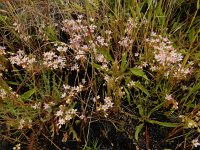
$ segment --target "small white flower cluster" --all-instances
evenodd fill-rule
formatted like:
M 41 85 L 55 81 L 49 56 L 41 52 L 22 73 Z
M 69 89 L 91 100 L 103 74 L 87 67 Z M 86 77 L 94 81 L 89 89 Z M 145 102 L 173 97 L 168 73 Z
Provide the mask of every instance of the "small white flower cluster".
M 45 52 L 43 55 L 43 59 L 44 63 L 43 61 L 44 66 L 53 70 L 56 69 L 61 68 L 59 69 L 65 68 L 66 64 L 66 59 L 65 57 L 56 55 L 56 53 L 54 52 Z
M 130 47 L 132 45 L 133 41 L 134 40 L 130 38 L 126 36 L 127 37 L 122 37 L 118 43 L 122 46 L 126 48 Z
M 108 45 L 107 41 L 106 43 L 104 37 L 100 36 L 97 36 L 96 41 L 97 41 L 96 45 L 97 44 L 101 47 L 105 46 L 106 48 Z
M 90 51 L 88 45 L 86 45 L 85 41 L 87 37 L 89 37 L 93 36 L 94 30 L 96 29 L 96 25 L 92 24 L 92 23 L 88 25 L 89 24 L 85 23 L 86 21 L 87 20 L 83 20 L 83 15 L 78 15 L 78 19 L 77 20 L 71 19 L 67 19 L 63 21 L 63 26 L 62 30 L 67 32 L 70 36 L 70 43 L 69 47 L 73 49 L 75 53 L 76 56 L 75 57 L 76 60 L 85 59 L 87 59 L 86 52 Z
M 52 107 L 55 106 L 55 103 L 51 101 L 52 102 L 45 102 L 43 105 L 44 110 L 48 111 L 51 110 Z
M 105 97 L 104 100 L 104 104 L 100 104 L 100 105 L 101 106 L 97 107 L 97 111 L 103 111 L 104 112 L 104 116 L 107 117 L 108 115 L 107 111 L 111 108 L 113 107 L 114 103 L 112 101 L 111 97 Z
M 55 43 L 54 46 L 58 48 L 56 48 L 57 51 L 63 53 L 61 52 L 65 52 L 66 53 L 68 49 L 68 47 L 65 43 L 61 42 L 57 43 Z
M 31 105 L 31 109 L 32 108 L 35 110 L 40 108 L 41 106 L 41 102 L 37 102 L 39 103 L 35 103 L 34 105 Z
M 20 143 L 16 145 L 13 147 L 13 150 L 20 150 L 21 148 L 21 144 Z
M 20 119 L 18 129 L 22 129 L 26 127 L 31 128 L 32 126 L 32 120 L 30 119 Z
M 78 60 L 86 60 L 87 58 L 87 54 L 90 53 L 94 54 L 94 59 L 99 63 L 101 63 L 102 67 L 100 67 L 104 70 L 108 70 L 108 61 L 101 53 L 97 52 L 98 47 L 99 48 L 103 48 L 108 47 L 109 43 L 111 39 L 111 33 L 113 33 L 109 30 L 106 30 L 104 34 L 103 33 L 97 36 L 94 33 L 97 26 L 94 23 L 93 25 L 93 20 L 94 19 L 90 18 L 90 22 L 88 24 L 86 20 L 84 20 L 82 15 L 79 15 L 77 20 L 69 19 L 67 19 L 63 21 L 63 26 L 64 24 L 63 30 L 67 32 L 70 36 L 70 43 L 69 47 L 73 49 L 75 54 L 75 59 Z M 72 68 L 75 70 L 77 70 L 73 68 L 75 67 Z
M 109 62 L 103 54 L 99 53 L 96 51 L 96 47 L 94 43 L 91 42 L 93 41 L 90 41 L 91 47 L 92 50 L 93 48 L 94 58 L 96 62 L 101 64 L 101 69 L 107 71 L 109 70 L 108 64 Z
M 136 28 L 137 24 L 134 19 L 130 17 L 125 25 L 125 35 L 127 36 L 123 37 L 123 35 L 118 43 L 123 47 L 126 48 L 130 48 L 132 46 L 133 42 L 132 35 L 134 27 L 135 28 Z
M 133 31 L 134 28 L 137 28 L 138 24 L 138 18 L 132 19 L 134 18 L 129 17 L 128 22 L 127 20 L 125 32 L 127 35 L 131 35 Z
M 198 129 L 197 130 L 198 135 L 200 132 L 200 111 L 199 111 L 195 113 L 190 113 L 192 114 L 188 116 L 180 115 L 179 117 L 185 125 L 186 128 L 194 129 Z M 193 139 L 192 142 L 193 146 L 196 147 L 200 146 L 200 141 L 198 136 L 197 138 Z
M 77 110 L 72 108 L 68 109 L 65 105 L 60 105 L 59 108 L 60 108 L 55 114 L 55 115 L 58 119 L 57 127 L 58 126 L 60 128 L 69 121 L 77 114 Z
M 83 19 L 83 15 L 77 15 L 78 19 L 77 20 L 71 19 L 67 19 L 63 21 L 63 27 L 62 29 L 70 35 L 70 39 L 69 48 L 71 48 L 74 52 L 75 60 L 86 60 L 90 53 L 96 64 L 96 62 L 101 65 L 101 69 L 105 71 L 109 70 L 108 62 L 109 64 L 109 62 L 105 56 L 99 51 L 97 50 L 106 50 L 108 49 L 104 49 L 108 47 L 111 39 L 111 34 L 113 33 L 109 30 L 105 30 L 107 31 L 101 33 L 95 34 L 95 31 L 97 27 L 94 23 L 94 19 L 90 17 L 89 21 Z M 75 65 L 71 67 L 71 70 L 75 70 L 79 71 L 79 64 L 76 63 Z
M 196 128 L 198 133 L 200 133 L 200 111 L 197 112 L 197 113 L 190 116 L 186 116 L 182 115 L 178 116 L 181 118 L 182 122 L 186 124 L 187 126 L 187 128 Z
M 111 38 L 112 31 L 108 30 L 106 30 L 105 33 L 106 35 L 105 40 L 107 43 L 110 42 Z M 105 45 L 107 45 L 106 43 Z
M 78 63 L 74 63 L 73 67 L 72 65 L 71 67 L 71 71 L 75 71 L 79 72 L 80 68 L 79 64 Z
M 182 66 L 183 55 L 176 50 L 173 46 L 171 41 L 166 37 L 164 37 L 160 35 L 158 35 L 154 32 L 152 32 L 150 38 L 147 38 L 146 41 L 149 44 L 150 48 L 153 48 L 155 52 L 154 53 L 154 57 L 155 61 L 153 63 L 152 61 L 151 68 L 149 68 L 153 71 L 157 71 L 162 70 L 166 73 L 163 74 L 168 78 L 170 74 L 173 74 L 173 77 L 178 79 L 182 79 L 187 77 L 187 75 L 191 73 L 192 69 L 191 65 L 189 63 L 187 67 Z
M 7 91 L 0 86 L 0 98 L 4 99 L 7 95 L 12 96 L 10 95 L 14 96 L 13 95 L 17 97 L 20 96 L 14 92 L 12 92 L 12 88 L 10 86 L 8 90 L 9 91 Z
M 132 47 L 133 43 L 133 30 L 137 28 L 139 26 L 137 25 L 142 25 L 147 23 L 147 22 L 146 18 L 145 18 L 140 21 L 139 20 L 137 17 L 135 19 L 131 17 L 130 16 L 125 25 L 125 34 L 124 38 L 123 35 L 118 43 L 123 47 L 127 49 L 130 49 Z
M 97 56 L 96 60 L 98 61 L 96 62 L 103 63 L 107 64 L 108 61 L 107 60 L 104 56 L 105 55 L 99 54 L 95 55 Z
M 15 64 L 22 67 L 23 68 L 27 70 L 31 70 L 33 67 L 36 62 L 37 64 L 37 62 L 34 56 L 27 56 L 24 51 L 20 50 L 19 51 L 18 49 L 17 54 L 11 54 L 14 56 L 12 56 L 9 58 L 8 58 L 13 65 Z
M 69 104 L 72 102 L 73 97 L 74 97 L 79 93 L 83 91 L 83 87 L 85 87 L 81 84 L 80 84 L 77 86 L 71 87 L 73 86 L 66 85 L 64 84 L 63 86 L 64 90 L 63 94 L 62 92 L 61 98 L 66 100 L 66 103 Z
M 11 63 L 11 64 L 15 64 L 22 67 L 23 68 L 27 70 L 29 70 L 33 69 L 34 65 L 37 64 L 38 64 L 36 59 L 34 55 L 27 56 L 24 51 L 18 49 L 17 54 L 10 54 L 12 55 L 9 59 Z M 49 51 L 51 52 L 44 52 L 43 55 L 43 65 L 47 68 L 54 69 L 56 69 L 61 68 L 59 69 L 65 68 L 66 64 L 66 58 L 63 56 L 56 55 L 56 54 L 57 53 Z M 66 52 L 67 48 L 64 44 L 60 44 L 62 45 L 57 47 L 57 51 L 62 52 Z

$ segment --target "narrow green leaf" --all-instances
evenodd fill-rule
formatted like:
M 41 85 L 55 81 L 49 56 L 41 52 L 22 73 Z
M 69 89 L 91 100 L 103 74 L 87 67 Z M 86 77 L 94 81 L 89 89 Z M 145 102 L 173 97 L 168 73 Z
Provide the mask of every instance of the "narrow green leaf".
M 136 127 L 135 136 L 136 141 L 138 141 L 138 136 L 142 129 L 144 125 L 144 123 L 141 124 Z
M 161 126 L 168 127 L 176 127 L 181 124 L 177 123 L 173 123 L 167 122 L 162 122 L 154 120 L 148 120 L 146 121 L 153 124 L 157 124 Z
M 105 57 L 107 61 L 114 61 L 110 54 L 110 52 L 108 50 L 102 49 L 99 48 L 98 51 L 99 52 Z
M 162 103 L 153 108 L 148 114 L 147 117 L 149 118 L 151 115 L 153 113 L 162 107 L 165 102 L 162 102 Z
M 101 65 L 99 65 L 95 63 L 93 63 L 94 68 L 99 69 L 101 69 Z
M 5 81 L 9 84 L 14 85 L 21 85 L 19 83 L 12 81 Z
M 181 101 L 181 104 L 184 100 L 185 101 L 193 94 L 197 91 L 200 90 L 200 82 L 198 83 L 192 87 L 189 91 L 188 95 L 184 97 Z
M 56 41 L 57 40 L 56 31 L 55 30 L 52 26 L 48 26 L 46 29 L 46 33 L 47 35 L 49 40 L 52 41 Z
M 144 111 L 141 105 L 138 105 L 139 113 L 142 118 L 144 115 Z
M 125 93 L 126 91 L 127 99 L 127 100 L 130 105 L 131 101 L 130 98 L 130 94 L 128 90 L 124 87 Z
M 28 91 L 21 95 L 21 98 L 25 100 L 26 100 L 32 96 L 36 91 L 35 89 L 32 89 Z
M 145 73 L 144 73 L 142 69 L 132 68 L 130 68 L 130 72 L 131 71 L 133 75 L 141 77 L 147 80 L 149 80 Z
M 77 139 L 75 140 L 79 141 L 78 135 L 77 134 L 73 127 L 71 126 L 69 130 L 70 130 L 69 133 L 71 134 L 72 132 L 72 135 L 73 139 Z
M 125 52 L 122 57 L 121 63 L 120 67 L 122 73 L 123 72 L 126 70 L 127 60 L 127 52 Z
M 149 96 L 150 95 L 148 91 L 143 85 L 138 82 L 135 82 L 134 88 L 135 87 L 139 89 L 144 93 Z

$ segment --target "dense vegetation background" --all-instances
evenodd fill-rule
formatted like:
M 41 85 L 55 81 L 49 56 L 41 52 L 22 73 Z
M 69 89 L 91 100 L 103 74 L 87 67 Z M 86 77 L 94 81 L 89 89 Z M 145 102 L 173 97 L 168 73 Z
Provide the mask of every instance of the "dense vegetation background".
M 6 0 L 0 2 L 0 128 L 0 149 L 27 149 L 31 150 L 40 149 L 57 149 L 61 150 L 68 149 L 101 150 L 114 149 L 124 150 L 151 149 L 165 150 L 176 149 L 198 149 L 200 145 L 200 40 L 200 0 L 194 0 L 100 0 Z

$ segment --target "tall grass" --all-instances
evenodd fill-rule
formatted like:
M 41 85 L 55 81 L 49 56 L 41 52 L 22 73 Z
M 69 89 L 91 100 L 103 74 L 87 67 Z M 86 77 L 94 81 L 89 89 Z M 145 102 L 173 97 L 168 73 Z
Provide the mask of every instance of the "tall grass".
M 135 1 L 129 0 L 88 0 L 80 1 L 76 0 L 68 1 L 63 0 L 29 1 L 13 1 L 9 0 L 0 3 L 0 107 L 1 120 L 0 129 L 1 139 L 13 144 L 13 149 L 49 149 L 40 143 L 50 144 L 56 149 L 62 149 L 63 145 L 70 147 L 70 141 L 76 141 L 76 145 L 71 144 L 71 149 L 102 149 L 106 144 L 101 140 L 106 138 L 112 148 L 118 148 L 117 143 L 113 144 L 113 137 L 109 137 L 108 133 L 115 128 L 115 132 L 123 132 L 131 144 L 130 149 L 134 147 L 150 149 L 155 148 L 190 149 L 200 146 L 199 139 L 200 127 L 199 123 L 200 111 L 199 97 L 200 93 L 200 61 L 200 41 L 199 37 L 200 29 L 199 0 L 183 1 L 162 0 L 158 1 L 152 0 Z M 103 138 L 92 132 L 99 123 L 105 123 L 105 128 L 99 128 L 98 134 L 102 132 Z M 153 127 L 157 128 L 156 134 L 162 137 L 157 145 L 153 142 L 155 137 L 151 131 Z

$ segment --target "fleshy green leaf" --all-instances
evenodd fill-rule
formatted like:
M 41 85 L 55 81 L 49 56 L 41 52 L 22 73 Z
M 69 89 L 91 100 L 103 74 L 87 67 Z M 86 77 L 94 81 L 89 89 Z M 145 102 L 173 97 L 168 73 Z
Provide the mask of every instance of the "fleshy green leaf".
M 136 127 L 135 136 L 136 141 L 138 141 L 138 136 L 142 129 L 144 125 L 144 123 L 141 124 Z
M 127 66 L 126 67 L 127 63 L 127 52 L 123 54 L 120 67 L 122 73 L 123 72 L 125 71 Z
M 134 87 L 139 89 L 147 95 L 149 96 L 150 95 L 148 91 L 143 85 L 138 82 L 135 82 L 135 83 Z
M 131 103 L 130 98 L 130 94 L 128 90 L 124 87 L 125 93 L 126 91 L 127 100 L 129 104 Z
M 130 72 L 131 71 L 133 75 L 141 77 L 147 80 L 149 80 L 145 73 L 145 71 L 144 73 L 142 69 L 132 68 L 130 68 Z
M 35 89 L 32 89 L 28 91 L 21 95 L 21 98 L 25 100 L 29 99 L 36 91 Z
M 144 111 L 141 105 L 138 105 L 139 113 L 142 118 L 144 115 Z
M 177 123 L 173 123 L 167 122 L 162 122 L 154 120 L 148 120 L 146 121 L 153 124 L 157 124 L 161 126 L 168 127 L 176 127 L 181 124 Z
M 102 49 L 99 48 L 98 51 L 99 52 L 105 57 L 107 61 L 114 61 L 111 55 L 110 56 L 110 52 L 108 50 Z

